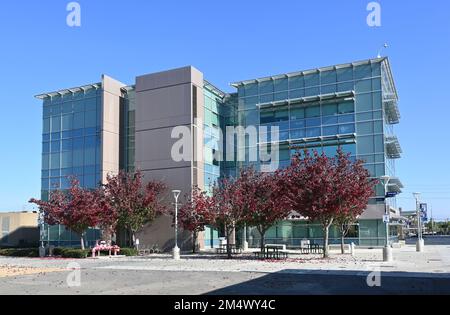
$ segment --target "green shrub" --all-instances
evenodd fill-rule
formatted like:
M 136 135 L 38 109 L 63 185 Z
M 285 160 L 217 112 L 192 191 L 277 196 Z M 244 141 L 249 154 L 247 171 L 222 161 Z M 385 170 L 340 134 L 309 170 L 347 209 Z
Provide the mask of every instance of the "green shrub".
M 15 257 L 39 257 L 39 251 L 37 248 L 17 249 L 12 248 L 10 249 L 1 249 L 0 252 L 0 256 Z
M 121 248 L 120 251 L 119 255 L 130 256 L 138 256 L 138 251 L 136 249 L 132 248 Z
M 64 251 L 68 250 L 68 248 L 54 248 L 53 251 L 53 256 L 62 256 Z
M 65 258 L 69 258 L 82 259 L 86 258 L 89 256 L 90 250 L 74 249 L 63 249 L 60 251 L 61 257 Z

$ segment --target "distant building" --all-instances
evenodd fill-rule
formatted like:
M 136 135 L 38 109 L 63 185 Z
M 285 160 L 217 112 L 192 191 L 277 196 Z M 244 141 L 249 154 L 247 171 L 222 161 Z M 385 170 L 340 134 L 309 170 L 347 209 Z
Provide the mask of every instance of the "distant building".
M 37 245 L 39 240 L 38 213 L 36 212 L 9 212 L 5 213 L 0 213 L 0 246 L 5 247 L 9 247 L 33 245 Z

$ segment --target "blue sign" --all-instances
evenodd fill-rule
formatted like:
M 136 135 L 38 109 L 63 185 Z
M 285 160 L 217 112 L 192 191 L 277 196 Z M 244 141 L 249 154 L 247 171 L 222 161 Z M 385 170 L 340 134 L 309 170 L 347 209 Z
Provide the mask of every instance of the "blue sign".
M 427 208 L 427 204 L 425 203 L 421 203 L 420 206 L 420 213 L 422 222 L 426 222 L 428 221 Z
M 397 193 L 395 192 L 387 192 L 385 197 L 387 198 L 391 198 L 396 197 Z

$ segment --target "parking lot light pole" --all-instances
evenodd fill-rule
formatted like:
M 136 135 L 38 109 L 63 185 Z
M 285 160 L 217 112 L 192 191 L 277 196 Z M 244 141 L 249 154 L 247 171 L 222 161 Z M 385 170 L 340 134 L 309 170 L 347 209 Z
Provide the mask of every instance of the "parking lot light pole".
M 383 261 L 388 262 L 392 261 L 393 259 L 392 249 L 389 243 L 389 220 L 386 219 L 385 226 L 386 234 L 385 245 L 383 249 Z M 387 219 L 389 215 L 389 206 L 387 203 L 388 185 L 391 178 L 388 176 L 382 176 L 380 178 L 384 186 L 385 198 L 385 213 Z
M 181 193 L 181 191 L 179 190 L 173 190 L 172 192 L 175 199 L 175 245 L 173 251 L 173 259 L 175 260 L 179 260 L 180 258 L 180 250 L 178 246 L 178 199 Z
M 424 241 L 422 237 L 422 224 L 421 219 L 420 206 L 419 202 L 420 194 L 419 192 L 414 192 L 413 195 L 415 199 L 416 203 L 416 212 L 417 232 L 417 236 L 416 251 L 419 252 L 423 252 L 424 245 Z

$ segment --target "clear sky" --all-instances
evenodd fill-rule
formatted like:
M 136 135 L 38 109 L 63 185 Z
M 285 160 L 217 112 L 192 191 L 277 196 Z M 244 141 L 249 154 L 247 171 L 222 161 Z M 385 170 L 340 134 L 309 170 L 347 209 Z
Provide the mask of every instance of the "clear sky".
M 401 124 L 395 127 L 405 154 L 397 164 L 397 172 L 406 187 L 398 200 L 399 205 L 408 210 L 414 209 L 413 190 L 422 192 L 422 199 L 432 205 L 434 216 L 440 219 L 450 218 L 450 150 L 448 145 L 450 132 L 450 108 L 448 93 L 450 86 L 450 2 L 446 0 L 422 1 L 401 1 L 381 0 L 381 27 L 369 27 L 366 22 L 368 0 L 328 1 L 324 0 L 262 1 L 219 1 L 81 0 L 81 28 L 70 28 L 66 23 L 68 0 L 39 1 L 18 1 L 3 1 L 0 11 L 0 85 L 1 92 L 0 157 L 0 211 L 17 211 L 30 208 L 27 199 L 40 196 L 41 103 L 32 97 L 39 93 L 100 81 L 103 72 L 131 85 L 135 76 L 190 64 L 204 72 L 207 79 L 226 91 L 232 91 L 229 82 L 376 57 L 379 48 L 386 42 L 391 46 L 382 53 L 389 56 L 400 97 Z

